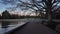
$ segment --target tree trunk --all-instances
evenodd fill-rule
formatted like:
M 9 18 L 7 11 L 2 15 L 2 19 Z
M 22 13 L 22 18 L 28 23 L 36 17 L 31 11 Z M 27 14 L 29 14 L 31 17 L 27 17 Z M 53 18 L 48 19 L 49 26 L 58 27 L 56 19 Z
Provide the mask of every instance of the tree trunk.
M 50 14 L 52 13 L 48 14 L 48 25 L 47 23 L 48 27 L 49 27 L 54 30 L 55 30 L 56 26 L 56 24 L 53 20 L 52 22 L 52 14 Z
M 37 17 L 37 10 L 35 13 Z
M 49 9 L 48 16 L 48 26 L 51 26 L 53 23 L 52 18 L 52 14 L 50 10 Z
M 52 20 L 52 15 L 50 14 L 48 14 L 48 21 L 51 22 Z
M 52 22 L 52 14 L 50 10 L 49 9 L 48 16 L 48 23 L 51 24 Z

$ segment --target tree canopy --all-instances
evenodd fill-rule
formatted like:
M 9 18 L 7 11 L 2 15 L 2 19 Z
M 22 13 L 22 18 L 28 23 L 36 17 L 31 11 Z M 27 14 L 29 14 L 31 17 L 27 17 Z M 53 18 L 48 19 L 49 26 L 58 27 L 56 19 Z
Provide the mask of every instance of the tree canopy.
M 44 8 L 47 12 L 47 10 L 56 11 L 60 9 L 60 4 L 59 6 L 60 2 L 59 0 L 31 0 L 25 1 L 19 0 L 20 3 L 18 5 L 22 6 L 20 7 L 25 7 L 27 10 L 28 8 L 33 10 L 36 11 L 43 11 Z

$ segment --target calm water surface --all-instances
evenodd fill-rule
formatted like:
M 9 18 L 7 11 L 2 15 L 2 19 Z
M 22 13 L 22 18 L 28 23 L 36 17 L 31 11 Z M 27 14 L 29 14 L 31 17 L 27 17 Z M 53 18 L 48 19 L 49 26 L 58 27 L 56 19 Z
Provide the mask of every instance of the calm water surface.
M 0 21 L 0 34 L 4 34 L 4 33 L 9 31 L 13 29 L 26 23 L 28 21 L 24 19 L 25 20 L 21 20 L 19 21 L 14 19 L 15 21 L 10 20 L 12 21 L 2 21 L 4 20 Z

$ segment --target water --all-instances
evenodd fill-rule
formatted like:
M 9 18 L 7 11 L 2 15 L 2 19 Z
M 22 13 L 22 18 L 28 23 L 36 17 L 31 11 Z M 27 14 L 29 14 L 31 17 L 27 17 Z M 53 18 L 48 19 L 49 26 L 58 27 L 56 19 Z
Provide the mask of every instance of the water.
M 4 20 L 0 21 L 0 34 L 3 34 L 16 28 L 20 26 L 21 26 L 27 22 L 28 21 L 21 20 L 23 21 L 17 21 L 19 20 L 13 21 L 2 21 Z M 14 20 L 15 20 L 15 19 L 14 18 Z

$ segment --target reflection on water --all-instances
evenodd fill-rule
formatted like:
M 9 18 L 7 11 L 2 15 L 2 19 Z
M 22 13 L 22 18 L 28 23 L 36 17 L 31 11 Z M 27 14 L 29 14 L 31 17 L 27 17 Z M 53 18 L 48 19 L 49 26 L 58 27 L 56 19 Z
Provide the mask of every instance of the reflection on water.
M 16 21 L 0 21 L 0 34 L 4 34 L 4 33 L 9 31 L 25 23 L 26 22 Z
M 1 23 L 2 27 L 3 28 L 7 28 L 10 22 L 8 21 L 2 21 L 2 25 Z
M 18 23 L 18 21 L 1 21 L 0 24 L 1 26 L 0 27 L 3 28 L 8 28 L 10 24 L 11 25 L 17 25 Z M 20 21 L 19 23 L 21 23 Z

